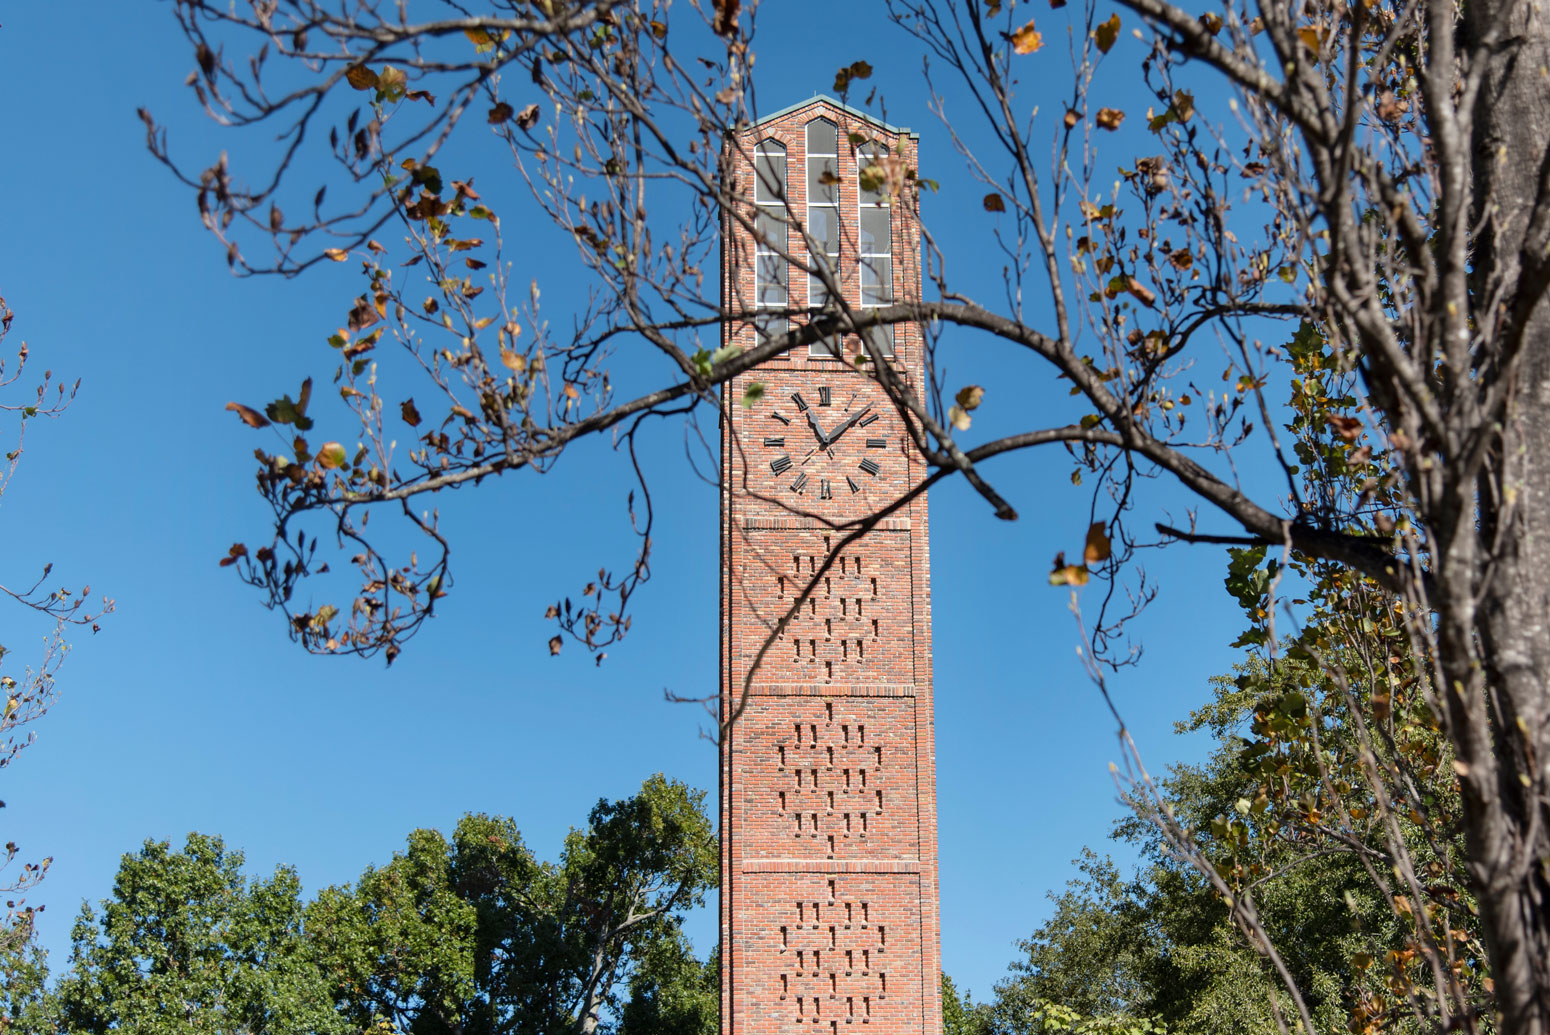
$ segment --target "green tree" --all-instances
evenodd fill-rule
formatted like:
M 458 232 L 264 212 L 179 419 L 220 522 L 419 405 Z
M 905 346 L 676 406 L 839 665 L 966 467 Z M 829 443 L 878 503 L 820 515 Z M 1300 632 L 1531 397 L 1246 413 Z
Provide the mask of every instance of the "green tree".
M 657 938 L 640 954 L 629 979 L 627 997 L 620 1012 L 616 1029 L 617 1035 L 716 1035 L 720 1028 L 720 950 L 713 951 L 704 963 L 695 958 L 685 939 L 679 936 Z
M 338 1015 L 303 937 L 299 880 L 293 870 L 280 866 L 270 879 L 247 879 L 241 874 L 242 853 L 227 849 L 221 838 L 191 833 L 181 851 L 173 851 L 167 842 L 147 841 L 139 853 L 123 856 L 111 896 L 95 910 L 85 905 L 73 929 L 71 968 L 55 990 L 63 1026 L 73 1032 L 208 1033 L 212 1035 L 357 1035 Z
M 943 1009 L 943 1035 L 990 1035 L 992 1028 L 991 1005 L 975 1002 L 967 989 L 960 995 L 953 980 L 944 972 L 941 976 L 941 989 Z
M 388 866 L 369 869 L 353 887 L 326 889 L 307 910 L 307 933 L 343 1015 L 358 1029 L 382 1019 L 413 1035 L 444 1032 L 591 1032 L 609 1017 L 631 1016 L 641 1029 L 664 1023 L 715 1023 L 713 970 L 709 972 L 689 956 L 679 934 L 683 913 L 699 904 L 717 880 L 718 848 L 703 806 L 704 793 L 658 775 L 645 781 L 639 793 L 620 802 L 599 801 L 584 828 L 571 831 L 557 863 L 539 862 L 524 844 L 513 820 L 477 815 L 463 817 L 450 840 L 433 830 L 417 830 Z

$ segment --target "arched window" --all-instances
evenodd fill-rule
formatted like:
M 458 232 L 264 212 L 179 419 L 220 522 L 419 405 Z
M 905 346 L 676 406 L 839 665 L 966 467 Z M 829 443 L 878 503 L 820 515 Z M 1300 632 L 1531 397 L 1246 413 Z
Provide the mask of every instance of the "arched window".
M 754 156 L 755 160 L 756 239 L 755 246 L 755 309 L 786 310 L 789 303 L 787 267 L 788 228 L 785 216 L 785 203 L 787 176 L 787 148 L 779 141 L 767 138 L 756 145 Z M 754 325 L 761 338 L 783 334 L 787 328 L 787 318 L 782 314 L 755 317 Z
M 861 303 L 862 309 L 885 307 L 893 303 L 892 230 L 890 196 L 887 190 L 887 179 L 881 163 L 889 155 L 886 147 L 874 141 L 861 145 L 857 153 L 858 211 L 857 233 Z M 891 326 L 873 328 L 866 337 L 886 356 L 893 355 L 894 334 Z

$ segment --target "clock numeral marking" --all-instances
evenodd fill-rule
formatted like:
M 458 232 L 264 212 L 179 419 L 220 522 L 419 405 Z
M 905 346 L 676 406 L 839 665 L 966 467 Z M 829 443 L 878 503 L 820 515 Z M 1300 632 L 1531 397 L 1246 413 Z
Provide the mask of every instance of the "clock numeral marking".
M 887 449 L 887 438 L 868 438 L 866 441 L 866 447 L 870 448 Z M 768 439 L 766 444 L 769 444 Z
M 791 485 L 792 491 L 801 494 L 804 490 L 808 481 L 808 476 L 806 472 L 800 472 Z
M 867 426 L 879 419 L 879 415 L 875 413 L 869 415 L 860 421 L 858 422 L 858 426 L 863 427 Z
M 831 406 L 832 401 L 831 396 L 831 390 L 829 386 L 820 386 L 818 390 L 819 394 L 819 399 L 818 406 L 825 407 Z
M 880 471 L 880 466 L 874 459 L 869 458 L 862 460 L 859 466 L 861 470 L 874 477 L 878 475 Z
M 845 480 L 852 494 L 859 492 L 859 486 L 851 476 L 847 475 Z
M 789 455 L 783 455 L 771 461 L 769 465 L 772 472 L 776 474 L 781 474 L 792 466 L 792 461 Z
M 820 479 L 820 499 L 825 500 L 833 499 L 830 479 Z
M 790 419 L 782 414 L 778 411 L 772 411 L 771 416 L 778 421 L 785 425 L 790 425 Z
M 808 405 L 802 396 L 799 392 L 793 392 L 790 397 L 794 404 L 800 412 L 804 412 L 808 409 Z
M 785 446 L 785 441 L 784 436 L 766 436 L 763 440 L 763 445 L 768 447 Z

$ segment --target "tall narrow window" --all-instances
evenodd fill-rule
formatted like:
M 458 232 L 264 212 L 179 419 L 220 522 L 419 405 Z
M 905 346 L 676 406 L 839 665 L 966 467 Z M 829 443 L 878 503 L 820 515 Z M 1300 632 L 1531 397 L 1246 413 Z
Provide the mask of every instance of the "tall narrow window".
M 807 169 L 807 228 L 812 241 L 810 261 L 814 268 L 826 268 L 834 280 L 838 281 L 840 245 L 838 137 L 836 124 L 819 118 L 806 126 Z M 808 305 L 814 309 L 826 308 L 832 300 L 822 277 L 810 273 L 808 280 Z M 835 343 L 819 342 L 812 345 L 809 352 L 816 355 L 837 354 Z
M 788 308 L 788 228 L 785 216 L 787 172 L 787 151 L 784 145 L 771 138 L 759 142 L 755 150 L 756 243 L 755 248 L 756 284 L 755 310 L 770 309 L 783 311 Z M 761 340 L 785 333 L 788 321 L 782 312 L 777 315 L 756 315 L 754 325 Z
M 862 309 L 885 307 L 893 303 L 893 279 L 890 199 L 880 164 L 887 155 L 887 148 L 875 142 L 869 142 L 860 148 L 858 154 L 858 249 L 861 302 Z M 894 343 L 893 326 L 868 329 L 866 337 L 884 356 L 892 356 Z M 867 169 L 875 165 L 879 168 L 869 173 Z

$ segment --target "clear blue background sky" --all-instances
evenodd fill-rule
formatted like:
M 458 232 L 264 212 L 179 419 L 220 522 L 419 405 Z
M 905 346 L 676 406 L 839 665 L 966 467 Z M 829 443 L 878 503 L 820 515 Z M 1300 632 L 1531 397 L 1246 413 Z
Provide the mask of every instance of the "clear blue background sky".
M 627 563 L 629 546 L 618 459 L 600 447 L 567 459 L 554 474 L 486 485 L 442 506 L 459 565 L 457 591 L 396 665 L 305 656 L 218 559 L 233 540 L 261 535 L 266 511 L 252 489 L 254 434 L 221 408 L 229 398 L 261 403 L 332 367 L 321 340 L 337 326 L 356 283 L 339 267 L 297 281 L 235 280 L 197 220 L 194 198 L 146 154 L 137 105 L 172 123 L 174 148 L 201 163 L 233 143 L 204 120 L 182 81 L 193 65 L 165 2 L 90 0 L 7 5 L 0 15 L 0 286 L 37 363 L 85 385 L 65 418 L 30 430 L 25 460 L 0 509 L 0 578 L 17 584 L 52 559 L 57 578 L 113 594 L 119 607 L 98 636 L 81 636 L 61 675 L 62 702 L 37 726 L 38 742 L 4 773 L 3 837 L 56 861 L 32 901 L 47 903 L 41 935 L 61 967 L 79 902 L 107 895 L 120 853 L 194 830 L 222 834 L 258 873 L 292 863 L 312 891 L 388 860 L 415 826 L 449 827 L 468 810 L 514 815 L 532 847 L 549 857 L 598 797 L 623 797 L 658 770 L 714 791 L 715 755 L 696 709 L 663 703 L 663 689 L 694 696 L 716 687 L 716 497 L 684 461 L 682 427 L 662 427 L 653 445 L 659 519 L 654 571 L 630 636 L 600 668 L 574 648 L 551 660 L 543 608 L 606 560 Z M 1004 525 L 958 483 L 932 496 L 944 963 L 961 984 L 985 994 L 1041 918 L 1084 843 L 1101 849 L 1118 808 L 1108 766 L 1118 755 L 1111 720 L 1078 664 L 1066 593 L 1045 584 L 1054 551 L 1079 551 L 1088 509 L 1060 453 L 1009 460 L 991 472 L 1024 517 Z M 921 132 L 923 172 L 945 186 L 927 205 L 959 281 L 999 300 L 999 271 L 974 188 L 927 105 L 918 54 L 872 2 L 780 2 L 764 6 L 758 43 L 759 101 L 766 112 L 830 87 L 835 69 L 863 57 L 875 65 L 891 119 Z M 1138 628 L 1148 657 L 1114 685 L 1153 771 L 1205 748 L 1172 735 L 1171 723 L 1204 698 L 1207 677 L 1230 669 L 1238 621 L 1222 587 L 1222 551 L 1197 546 L 1146 558 L 1163 593 Z M 1009 358 L 965 343 L 949 354 L 952 382 L 990 385 L 977 435 L 1012 426 L 1055 399 L 998 397 Z M 584 287 L 569 249 L 534 229 L 548 299 L 562 301 Z M 1063 39 L 1025 66 L 1024 99 L 1059 113 Z M 0 630 L 18 665 L 36 654 L 44 629 L 7 610 Z M 1150 497 L 1141 516 L 1182 515 L 1183 499 Z M 709 915 L 692 926 L 702 951 L 715 937 Z M 506 209 L 508 236 L 523 234 L 514 204 Z

